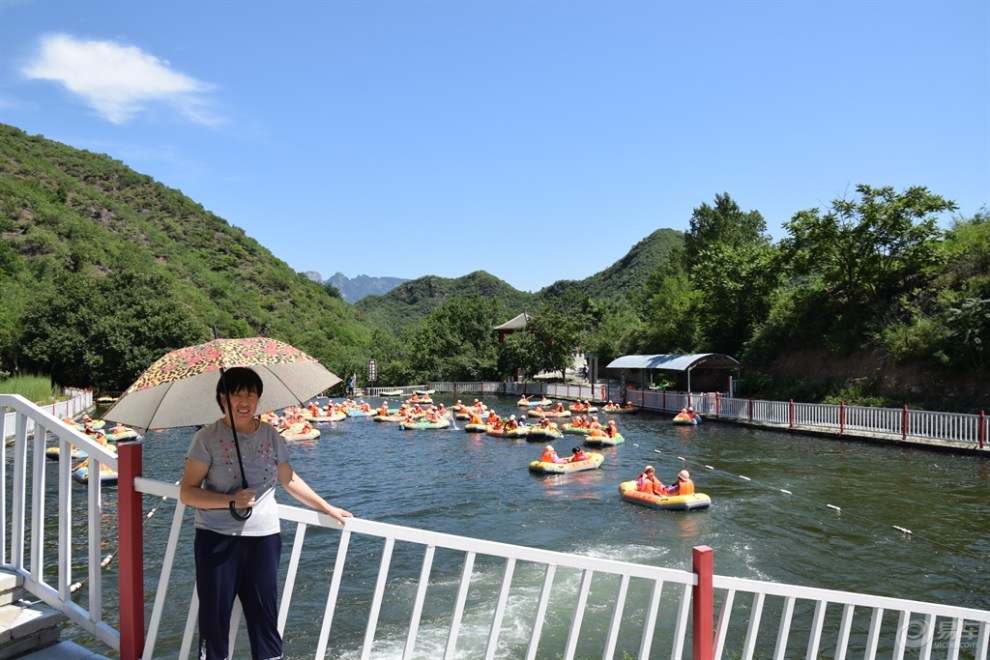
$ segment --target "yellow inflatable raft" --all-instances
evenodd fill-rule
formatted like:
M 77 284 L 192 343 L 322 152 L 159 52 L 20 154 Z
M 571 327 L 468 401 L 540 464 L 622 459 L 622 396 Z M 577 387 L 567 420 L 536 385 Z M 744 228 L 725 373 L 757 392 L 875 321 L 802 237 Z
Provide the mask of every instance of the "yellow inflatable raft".
M 561 463 L 549 463 L 538 460 L 532 461 L 529 465 L 529 470 L 533 472 L 549 474 L 563 474 L 588 470 L 597 469 L 602 465 L 604 458 L 602 454 L 591 452 L 587 452 L 588 458 L 582 461 Z
M 711 503 L 710 497 L 703 493 L 696 493 L 688 495 L 660 496 L 637 490 L 635 480 L 620 483 L 619 491 L 623 500 L 636 504 L 652 508 L 668 510 L 690 510 L 705 509 L 709 507 Z

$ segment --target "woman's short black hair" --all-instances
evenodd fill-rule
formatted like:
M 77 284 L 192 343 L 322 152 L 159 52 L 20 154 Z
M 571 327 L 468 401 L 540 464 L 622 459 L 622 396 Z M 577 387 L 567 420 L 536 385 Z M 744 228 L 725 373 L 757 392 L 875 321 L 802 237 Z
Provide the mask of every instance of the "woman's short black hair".
M 257 394 L 260 399 L 263 392 L 263 383 L 259 375 L 252 369 L 245 367 L 234 367 L 225 370 L 224 375 L 218 379 L 216 391 L 216 397 L 218 405 L 223 409 L 222 399 L 224 391 L 224 384 L 226 384 L 227 391 L 232 394 L 243 391 Z

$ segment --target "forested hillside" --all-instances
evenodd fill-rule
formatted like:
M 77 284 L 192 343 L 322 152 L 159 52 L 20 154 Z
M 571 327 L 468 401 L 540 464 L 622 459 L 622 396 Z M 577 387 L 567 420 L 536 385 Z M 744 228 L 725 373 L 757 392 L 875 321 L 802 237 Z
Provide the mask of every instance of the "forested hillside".
M 17 372 L 50 375 L 56 383 L 118 391 L 165 351 L 211 338 L 211 325 L 223 336 L 268 335 L 287 341 L 314 355 L 338 374 L 364 376 L 368 359 L 377 359 L 379 385 L 422 383 L 432 380 L 490 380 L 552 371 L 566 377 L 575 349 L 597 357 L 601 366 L 624 354 L 720 352 L 741 360 L 744 393 L 755 397 L 935 407 L 947 410 L 979 411 L 990 397 L 990 218 L 986 211 L 944 222 L 956 205 L 919 185 L 902 191 L 860 184 L 852 198 L 832 200 L 830 207 L 797 210 L 785 225 L 786 237 L 774 244 L 758 211 L 741 209 L 726 192 L 694 209 L 686 232 L 658 228 L 615 264 L 578 282 L 560 281 L 534 294 L 521 292 L 484 271 L 451 280 L 427 275 L 350 306 L 332 284 L 314 282 L 289 267 L 237 227 L 184 196 L 106 156 L 80 151 L 0 124 L 0 374 Z M 523 311 L 531 315 L 527 331 L 514 333 L 500 346 L 493 328 Z
M 423 319 L 434 309 L 454 299 L 480 296 L 500 302 L 512 316 L 535 307 L 538 296 L 517 290 L 507 283 L 483 271 L 477 271 L 457 279 L 427 276 L 404 282 L 381 296 L 367 296 L 356 303 L 356 308 L 362 311 L 374 325 L 397 332 Z
M 343 370 L 365 360 L 373 328 L 357 319 L 351 307 L 290 268 L 242 231 L 182 195 L 106 156 L 80 151 L 0 124 L 0 288 L 4 294 L 0 312 L 0 356 L 4 369 L 51 374 L 59 384 L 87 385 L 109 390 L 121 389 L 165 350 L 209 339 L 213 324 L 222 336 L 270 335 L 288 341 L 326 362 L 333 369 Z

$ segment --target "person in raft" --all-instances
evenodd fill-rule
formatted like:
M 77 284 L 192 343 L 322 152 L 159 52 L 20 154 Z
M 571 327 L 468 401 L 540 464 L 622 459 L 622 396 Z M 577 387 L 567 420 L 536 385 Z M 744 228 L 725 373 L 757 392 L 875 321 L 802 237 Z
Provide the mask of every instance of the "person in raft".
M 264 385 L 257 373 L 246 367 L 229 368 L 217 385 L 216 398 L 224 417 L 197 430 L 187 454 L 180 486 L 180 501 L 196 509 L 194 551 L 199 609 L 199 659 L 216 660 L 229 657 L 228 636 L 234 597 L 241 599 L 253 658 L 282 658 L 282 639 L 277 627 L 277 588 L 282 538 L 274 492 L 276 481 L 299 502 L 344 524 L 353 514 L 326 502 L 290 467 L 286 442 L 273 427 L 255 417 Z M 231 424 L 236 431 L 248 487 L 243 489 Z M 251 515 L 243 520 L 232 516 L 230 504 L 240 511 L 250 509 Z M 230 397 L 231 411 L 227 411 L 224 382 Z
M 666 489 L 662 482 L 655 476 L 655 468 L 651 465 L 647 465 L 637 479 L 637 491 L 645 492 L 660 496 L 668 495 Z
M 586 452 L 580 447 L 574 447 L 572 450 L 572 455 L 568 462 L 574 463 L 584 461 L 590 458 Z
M 666 488 L 666 495 L 690 495 L 695 493 L 695 487 L 688 471 L 686 470 L 681 470 L 678 474 L 676 482 L 670 486 Z
M 546 463 L 565 463 L 566 460 L 558 456 L 552 445 L 546 445 L 546 446 L 540 458 L 540 461 Z

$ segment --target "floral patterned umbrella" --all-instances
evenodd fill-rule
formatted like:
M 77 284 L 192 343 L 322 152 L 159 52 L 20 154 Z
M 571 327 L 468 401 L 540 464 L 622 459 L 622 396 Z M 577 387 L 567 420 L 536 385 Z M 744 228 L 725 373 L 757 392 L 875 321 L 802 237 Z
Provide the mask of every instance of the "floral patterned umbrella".
M 153 364 L 128 388 L 118 401 L 104 416 L 108 420 L 146 429 L 167 428 L 208 424 L 223 416 L 215 397 L 220 370 L 235 367 L 249 367 L 258 373 L 265 385 L 258 407 L 258 412 L 266 412 L 303 402 L 342 381 L 314 358 L 286 343 L 266 337 L 248 338 L 218 338 L 203 344 L 184 348 L 168 353 Z

